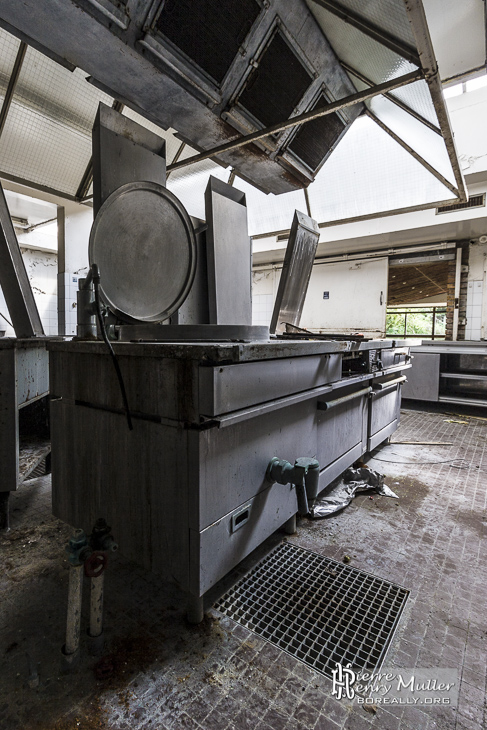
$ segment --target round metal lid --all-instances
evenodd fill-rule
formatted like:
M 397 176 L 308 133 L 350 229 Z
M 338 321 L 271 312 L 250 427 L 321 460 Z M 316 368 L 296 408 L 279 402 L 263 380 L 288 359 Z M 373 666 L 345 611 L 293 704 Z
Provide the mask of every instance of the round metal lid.
M 194 279 L 196 264 L 196 245 L 194 231 L 190 218 L 180 201 L 163 186 L 152 182 L 133 182 L 121 186 L 108 197 L 101 207 L 92 226 L 89 245 L 89 263 L 97 263 L 100 273 L 100 292 L 103 300 L 115 315 L 128 322 L 157 322 L 168 318 L 186 299 Z

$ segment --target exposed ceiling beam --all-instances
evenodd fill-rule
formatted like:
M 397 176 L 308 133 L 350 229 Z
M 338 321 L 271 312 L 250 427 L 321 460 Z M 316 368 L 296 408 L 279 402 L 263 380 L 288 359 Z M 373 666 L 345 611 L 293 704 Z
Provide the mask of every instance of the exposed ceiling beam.
M 447 110 L 444 101 L 442 86 L 437 63 L 428 27 L 422 0 L 404 0 L 413 31 L 417 47 L 420 54 L 421 62 L 442 133 L 456 181 L 460 202 L 467 202 L 468 194 L 462 170 L 460 165 Z
M 0 170 L 0 179 L 2 179 L 30 188 L 74 202 L 81 202 L 72 195 L 63 191 L 40 184 L 22 177 L 12 175 L 12 174 Z
M 57 54 L 28 35 L 22 32 L 1 18 L 0 19 L 0 27 L 2 28 L 12 35 L 57 63 L 72 72 L 76 69 L 76 66 Z
M 415 48 L 389 34 L 383 29 L 377 26 L 334 0 L 312 0 L 317 4 L 335 15 L 345 22 L 356 28 L 366 35 L 372 38 L 417 66 L 421 66 L 419 55 Z
M 93 163 L 91 157 L 87 166 L 75 196 L 78 200 L 83 200 L 88 194 L 89 189 L 93 180 Z
M 458 198 L 461 196 L 457 188 L 440 173 L 408 144 L 396 134 L 374 114 L 369 110 L 367 110 L 367 115 L 372 119 L 393 139 L 426 169 Z
M 2 135 L 13 98 L 15 90 L 20 74 L 28 45 L 22 41 L 19 46 L 19 47 L 6 92 L 0 113 L 0 136 Z
M 214 157 L 222 153 L 247 145 L 276 133 L 333 113 L 337 111 L 364 101 L 373 97 L 417 81 L 424 78 L 423 71 L 419 69 L 368 89 L 340 99 L 334 102 L 293 117 L 287 120 L 262 129 L 248 135 L 242 136 L 224 144 L 168 166 L 168 172 Z
M 172 163 L 173 164 L 175 164 L 180 158 L 186 146 L 186 142 L 182 142 L 176 152 L 173 158 Z M 166 175 L 166 181 L 170 174 L 170 170 L 169 170 Z
M 399 107 L 425 125 L 433 131 L 442 136 L 441 129 L 426 119 L 395 96 L 389 93 L 385 93 L 384 96 Z M 371 87 L 375 84 L 369 79 L 359 71 L 348 64 L 340 60 L 340 64 L 347 72 Z

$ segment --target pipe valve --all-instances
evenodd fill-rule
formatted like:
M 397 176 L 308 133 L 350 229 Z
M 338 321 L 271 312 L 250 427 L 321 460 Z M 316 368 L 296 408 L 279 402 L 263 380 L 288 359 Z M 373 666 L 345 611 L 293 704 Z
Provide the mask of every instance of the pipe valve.
M 318 487 L 320 468 L 319 463 L 316 459 L 307 457 L 301 457 L 295 460 L 294 465 L 286 460 L 282 460 L 277 457 L 273 457 L 268 466 L 266 472 L 266 479 L 272 483 L 276 482 L 283 485 L 292 484 L 296 487 L 296 491 L 298 500 L 298 510 L 300 514 L 305 515 L 309 513 L 309 502 L 314 502 L 318 492 Z

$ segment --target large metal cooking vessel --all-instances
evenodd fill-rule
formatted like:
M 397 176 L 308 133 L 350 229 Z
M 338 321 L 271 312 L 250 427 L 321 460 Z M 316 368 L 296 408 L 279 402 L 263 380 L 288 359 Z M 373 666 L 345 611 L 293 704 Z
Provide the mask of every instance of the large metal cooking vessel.
M 153 182 L 131 182 L 120 187 L 107 198 L 98 212 L 91 231 L 89 247 L 89 263 L 97 263 L 101 276 L 100 292 L 103 300 L 117 316 L 127 322 L 159 322 L 169 317 L 185 301 L 193 282 L 196 266 L 196 244 L 194 230 L 190 219 L 181 202 L 163 186 Z

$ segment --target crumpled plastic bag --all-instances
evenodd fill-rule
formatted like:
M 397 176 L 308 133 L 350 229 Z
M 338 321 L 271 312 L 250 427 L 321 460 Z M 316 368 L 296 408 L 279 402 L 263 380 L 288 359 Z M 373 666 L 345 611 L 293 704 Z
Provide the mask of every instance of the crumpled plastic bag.
M 345 508 L 353 499 L 357 493 L 365 492 L 373 489 L 377 494 L 398 499 L 398 495 L 393 492 L 388 486 L 384 484 L 384 475 L 365 467 L 355 468 L 351 467 L 343 473 L 341 478 L 337 483 L 333 484 L 331 488 L 326 494 L 316 501 L 308 516 L 312 519 L 318 519 L 329 516 Z

